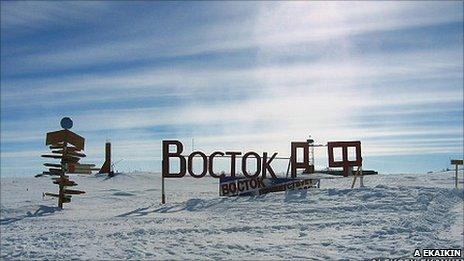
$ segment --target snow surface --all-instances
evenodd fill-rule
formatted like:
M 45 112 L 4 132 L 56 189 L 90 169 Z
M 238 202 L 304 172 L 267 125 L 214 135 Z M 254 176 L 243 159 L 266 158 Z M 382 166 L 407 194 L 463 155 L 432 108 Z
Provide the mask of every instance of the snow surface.
M 48 178 L 17 178 L 10 177 L 1 179 L 1 259 L 166 259 L 355 259 L 412 257 L 414 249 L 435 248 L 463 248 L 463 189 L 454 189 L 454 172 L 426 174 L 381 175 L 364 177 L 365 188 L 350 189 L 351 178 L 322 180 L 320 189 L 313 189 L 291 193 L 280 192 L 254 197 L 239 197 L 227 198 L 218 196 L 218 180 L 209 178 L 199 180 L 188 177 L 166 180 L 167 205 L 160 205 L 160 173 L 126 173 L 107 180 L 102 176 L 72 177 L 80 186 L 74 187 L 88 192 L 83 195 L 73 196 L 72 201 L 62 210 L 56 209 L 56 199 L 42 197 L 42 192 L 57 192 L 57 186 Z

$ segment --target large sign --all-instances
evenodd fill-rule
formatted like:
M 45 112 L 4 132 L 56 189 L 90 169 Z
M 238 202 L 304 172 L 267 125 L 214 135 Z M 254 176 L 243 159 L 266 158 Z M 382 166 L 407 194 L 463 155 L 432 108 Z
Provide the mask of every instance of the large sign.
M 162 203 L 165 204 L 165 193 L 164 178 L 183 178 L 187 173 L 194 178 L 203 178 L 208 174 L 212 177 L 220 179 L 220 195 L 226 196 L 249 195 L 257 195 L 272 192 L 303 188 L 307 188 L 318 183 L 318 179 L 312 178 L 297 178 L 297 173 L 300 169 L 304 173 L 314 173 L 314 161 L 310 165 L 309 156 L 310 146 L 328 146 L 329 150 L 329 167 L 343 167 L 343 173 L 346 177 L 352 166 L 358 166 L 358 172 L 363 173 L 360 168 L 362 164 L 361 151 L 361 143 L 358 141 L 330 142 L 326 145 L 314 145 L 312 140 L 301 142 L 291 142 L 291 153 L 290 157 L 284 158 L 277 157 L 277 151 L 271 154 L 264 152 L 261 154 L 251 151 L 245 153 L 234 151 L 215 151 L 208 155 L 201 151 L 195 151 L 187 155 L 183 155 L 184 149 L 183 144 L 177 140 L 164 140 L 162 143 Z M 274 159 L 285 159 L 289 160 L 287 172 L 287 177 L 290 171 L 291 178 L 278 178 L 275 173 L 271 165 Z M 229 158 L 230 162 L 229 175 L 214 172 L 214 163 L 216 158 Z M 341 161 L 336 161 L 334 157 L 334 148 L 340 147 L 342 151 Z M 193 165 L 194 158 L 199 158 L 201 162 L 200 170 L 194 170 Z M 355 148 L 355 160 L 350 160 L 348 156 L 348 148 Z M 171 164 L 174 160 L 178 164 L 179 168 L 178 172 L 171 171 Z M 252 170 L 248 168 L 247 164 L 249 160 L 253 160 L 255 164 Z M 236 162 L 241 162 L 240 170 L 236 169 Z M 302 151 L 301 158 L 298 157 L 298 151 Z
M 163 153 L 162 170 L 163 177 L 170 178 L 183 178 L 187 173 L 195 178 L 201 178 L 208 174 L 212 177 L 217 178 L 223 177 L 226 175 L 213 172 L 215 158 L 222 157 L 230 158 L 230 176 L 235 177 L 237 173 L 236 166 L 236 161 L 241 161 L 241 171 L 245 177 L 251 178 L 261 176 L 264 178 L 268 177 L 277 178 L 271 164 L 273 160 L 277 157 L 278 153 L 276 152 L 271 155 L 266 152 L 259 154 L 252 151 L 244 153 L 235 151 L 216 151 L 208 155 L 200 151 L 195 151 L 188 155 L 182 155 L 183 151 L 183 144 L 177 140 L 164 140 L 162 149 Z M 308 154 L 309 146 L 307 142 L 292 142 L 291 147 L 292 153 L 290 157 L 291 161 L 291 173 L 292 177 L 296 177 L 297 172 L 300 168 L 308 172 L 311 168 L 309 162 L 309 158 Z M 193 159 L 196 157 L 201 158 L 202 163 L 201 170 L 196 173 L 193 169 Z M 171 172 L 170 165 L 172 159 L 179 161 L 179 172 Z M 247 163 L 249 159 L 254 160 L 256 164 L 253 171 L 248 170 Z M 297 151 L 298 147 L 303 149 L 303 160 L 298 162 Z M 174 152 L 170 152 L 170 148 L 174 148 Z

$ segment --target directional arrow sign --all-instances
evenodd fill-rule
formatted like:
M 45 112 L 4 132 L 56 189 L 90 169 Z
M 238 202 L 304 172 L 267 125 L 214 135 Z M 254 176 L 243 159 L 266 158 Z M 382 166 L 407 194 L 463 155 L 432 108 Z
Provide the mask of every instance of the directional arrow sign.
M 70 155 L 68 156 L 82 157 L 86 157 L 86 155 L 85 154 L 73 151 L 67 151 L 65 155 L 67 156 Z M 64 150 L 53 150 L 50 152 L 58 154 L 63 154 L 64 152 Z
M 61 165 L 61 164 L 48 163 L 44 163 L 44 166 L 51 167 L 59 167 L 60 169 Z
M 59 180 L 53 181 L 54 184 L 56 184 L 64 186 L 77 186 L 77 182 L 76 184 L 74 181 L 64 180 L 65 181 Z
M 59 194 L 53 193 L 45 192 L 44 195 L 47 196 L 55 197 L 59 197 Z M 64 199 L 71 199 L 72 196 L 70 195 L 64 195 Z
M 67 152 L 66 156 L 67 155 L 79 157 L 86 157 L 86 155 L 82 153 L 74 152 Z
M 56 174 L 60 174 L 64 172 L 63 171 L 62 169 L 53 168 L 49 168 L 49 172 Z
M 81 158 L 70 156 L 63 156 L 63 162 L 68 163 L 77 163 L 80 159 Z
M 59 197 L 59 194 L 45 192 L 44 195 L 54 197 Z
M 71 174 L 92 174 L 91 170 L 85 170 L 77 169 L 73 171 L 68 172 Z
M 50 158 L 60 159 L 63 157 L 60 155 L 41 155 L 41 157 Z
M 60 173 L 54 173 L 46 171 L 43 171 L 42 174 L 44 175 L 59 176 L 60 176 Z
M 54 144 L 50 144 L 52 145 L 48 147 L 51 149 L 62 149 L 64 145 L 63 143 L 58 143 Z
M 96 165 L 92 164 L 81 164 L 75 163 L 77 164 L 68 164 L 68 172 L 72 173 L 81 174 L 91 174 L 91 169 Z
M 75 165 L 76 168 L 90 168 L 95 167 L 95 164 L 82 164 L 78 163 L 76 164 L 72 164 Z
M 66 194 L 81 194 L 85 193 L 85 191 L 75 190 L 68 189 L 64 189 L 63 192 Z
M 57 181 L 58 180 L 62 180 L 62 178 L 60 177 L 55 177 L 51 179 Z M 68 180 L 69 176 L 65 175 L 63 176 L 64 178 L 64 180 Z

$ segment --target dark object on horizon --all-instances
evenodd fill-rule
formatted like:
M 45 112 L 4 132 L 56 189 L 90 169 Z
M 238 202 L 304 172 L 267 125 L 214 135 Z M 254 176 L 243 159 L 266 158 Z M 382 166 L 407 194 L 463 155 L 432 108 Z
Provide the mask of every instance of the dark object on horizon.
M 105 147 L 105 161 L 102 166 L 100 170 L 99 169 L 99 173 L 108 173 L 110 176 L 111 168 L 111 144 L 110 142 L 106 142 Z
M 110 178 L 120 173 L 114 173 L 114 165 L 118 163 L 119 161 L 115 163 L 112 164 L 111 157 L 111 142 L 106 142 L 105 147 L 105 161 L 99 171 L 99 173 L 107 173 L 109 178 Z

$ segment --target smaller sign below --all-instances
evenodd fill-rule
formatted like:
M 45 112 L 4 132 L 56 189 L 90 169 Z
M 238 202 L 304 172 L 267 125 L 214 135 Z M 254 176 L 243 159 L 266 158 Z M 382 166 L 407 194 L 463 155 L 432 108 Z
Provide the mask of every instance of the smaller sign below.
M 41 175 L 56 176 L 60 176 L 61 174 L 60 173 L 56 173 L 47 171 L 43 171 Z
M 45 191 L 44 196 L 57 197 L 59 197 L 59 194 L 54 193 L 50 193 L 46 192 Z
M 219 185 L 220 196 L 251 196 L 264 194 L 272 192 L 291 190 L 307 189 L 311 187 L 318 187 L 319 185 L 320 179 L 316 178 L 268 178 L 256 177 L 252 178 L 242 177 L 221 177 Z
M 74 190 L 69 189 L 65 189 L 64 188 L 63 193 L 68 194 L 84 194 L 85 192 L 86 191 Z
M 47 163 L 42 164 L 47 167 L 55 167 L 60 168 L 63 166 L 61 164 Z
M 65 154 L 70 156 L 81 157 L 85 157 L 87 156 L 83 153 L 77 152 L 73 150 L 68 150 L 65 152 L 62 148 L 61 150 L 53 150 L 50 152 L 57 154 Z
M 454 165 L 463 165 L 463 160 L 451 160 L 451 164 Z
M 91 174 L 92 169 L 96 166 L 93 164 L 82 164 L 76 163 L 74 164 L 68 164 L 68 170 L 66 170 L 70 173 L 77 174 Z
M 63 186 L 77 186 L 77 185 L 74 181 L 66 180 L 57 180 L 52 182 L 55 184 L 57 184 Z

